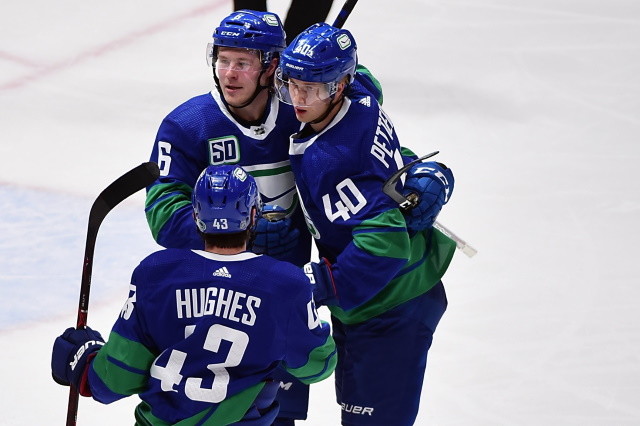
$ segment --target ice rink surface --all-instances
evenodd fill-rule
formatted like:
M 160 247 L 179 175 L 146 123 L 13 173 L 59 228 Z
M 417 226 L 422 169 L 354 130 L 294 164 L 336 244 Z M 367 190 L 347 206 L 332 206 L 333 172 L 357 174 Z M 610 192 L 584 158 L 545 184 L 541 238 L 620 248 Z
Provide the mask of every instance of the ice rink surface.
M 361 0 L 346 24 L 359 42 L 360 60 L 382 81 L 386 107 L 403 144 L 422 154 L 435 150 L 456 175 L 455 194 L 438 219 L 480 251 L 472 260 L 458 252 L 445 279 L 450 304 L 432 346 L 417 425 L 640 425 L 640 329 L 639 300 L 640 180 L 636 170 L 640 155 L 640 2 L 629 0 L 555 0 L 405 1 Z M 174 1 L 98 2 L 25 0 L 0 4 L 0 376 L 4 384 L 0 405 L 0 425 L 64 424 L 68 391 L 50 380 L 50 349 L 55 336 L 75 324 L 88 211 L 96 195 L 112 180 L 148 158 L 159 122 L 170 110 L 188 98 L 211 90 L 212 80 L 204 59 L 205 46 L 215 25 L 231 11 L 231 1 Z M 126 297 L 131 270 L 155 248 L 144 218 L 142 192 L 115 209 L 104 222 L 96 246 L 89 324 L 107 334 Z M 80 401 L 78 425 L 132 424 L 135 396 L 107 407 L 85 398 Z M 330 379 L 313 387 L 308 425 L 323 426 L 340 424 Z M 283 15 L 289 2 L 269 0 L 271 10 Z M 328 21 L 332 21 L 343 2 L 337 0 Z

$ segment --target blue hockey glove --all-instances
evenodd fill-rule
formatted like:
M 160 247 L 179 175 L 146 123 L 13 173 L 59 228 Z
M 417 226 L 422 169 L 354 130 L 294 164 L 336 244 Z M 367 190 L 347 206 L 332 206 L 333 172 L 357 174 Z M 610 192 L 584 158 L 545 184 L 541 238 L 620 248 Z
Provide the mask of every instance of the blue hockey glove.
M 65 330 L 63 334 L 56 338 L 53 346 L 51 367 L 53 379 L 59 384 L 67 386 L 71 383 L 79 389 L 81 380 L 88 362 L 90 355 L 95 353 L 104 345 L 104 341 L 99 332 L 95 331 L 88 327 L 84 329 L 77 329 L 72 327 Z
M 411 192 L 419 196 L 419 202 L 415 207 L 405 213 L 405 218 L 409 231 L 421 231 L 432 227 L 443 205 L 447 203 L 452 193 L 454 185 L 454 179 L 452 171 L 443 164 L 435 162 L 424 162 L 415 165 L 409 169 L 402 194 L 406 196 Z
M 293 255 L 297 247 L 300 231 L 292 227 L 291 219 L 285 217 L 286 210 L 281 207 L 273 205 L 265 205 L 262 210 L 261 216 L 258 218 L 255 229 L 255 238 L 252 245 L 252 252 L 260 254 L 265 254 L 276 258 L 280 260 L 286 260 L 288 256 Z
M 310 262 L 304 265 L 304 272 L 308 277 L 312 286 L 314 300 L 317 306 L 325 305 L 325 306 L 337 304 L 337 294 L 332 272 L 331 265 L 326 258 L 321 258 L 320 262 Z

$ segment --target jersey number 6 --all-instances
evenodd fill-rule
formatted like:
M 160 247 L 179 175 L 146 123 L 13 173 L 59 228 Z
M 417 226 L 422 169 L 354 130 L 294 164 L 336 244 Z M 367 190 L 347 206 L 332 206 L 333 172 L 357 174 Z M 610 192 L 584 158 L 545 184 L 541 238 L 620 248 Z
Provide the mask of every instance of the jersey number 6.
M 159 166 L 160 170 L 160 176 L 167 176 L 170 170 L 171 160 L 170 154 L 172 146 L 169 142 L 162 141 L 158 141 L 158 160 L 157 162 Z

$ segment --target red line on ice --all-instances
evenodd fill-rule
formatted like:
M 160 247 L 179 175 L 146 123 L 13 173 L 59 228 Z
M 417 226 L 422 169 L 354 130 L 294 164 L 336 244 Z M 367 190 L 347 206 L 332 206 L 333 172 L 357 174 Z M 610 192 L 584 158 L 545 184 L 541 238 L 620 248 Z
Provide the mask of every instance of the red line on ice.
M 46 66 L 40 67 L 28 60 L 0 52 L 0 56 L 33 67 L 38 69 L 8 82 L 0 84 L 0 91 L 9 90 L 19 88 L 31 82 L 47 77 L 54 73 L 69 69 L 90 59 L 103 56 L 111 52 L 124 48 L 145 37 L 162 32 L 164 30 L 181 22 L 211 11 L 220 7 L 228 3 L 228 0 L 217 0 L 207 5 L 201 6 L 186 12 L 183 14 L 152 25 L 141 30 L 130 33 L 101 45 L 89 49 L 80 53 L 72 58 L 60 61 Z

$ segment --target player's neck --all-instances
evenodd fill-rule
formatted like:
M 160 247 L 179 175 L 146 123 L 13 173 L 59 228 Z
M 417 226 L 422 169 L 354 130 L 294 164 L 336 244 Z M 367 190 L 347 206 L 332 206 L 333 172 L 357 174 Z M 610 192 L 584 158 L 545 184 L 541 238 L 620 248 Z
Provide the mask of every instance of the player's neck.
M 324 117 L 320 116 L 320 121 L 313 121 L 308 124 L 316 133 L 320 132 L 325 128 L 331 123 L 340 110 L 344 102 L 344 97 L 340 97 L 337 101 L 333 101 L 326 112 Z
M 240 247 L 230 248 L 224 248 L 212 246 L 207 246 L 205 247 L 205 251 L 212 253 L 223 255 L 233 255 L 241 253 L 245 251 L 246 251 L 246 244 L 244 244 L 244 245 Z
M 266 109 L 267 103 L 269 99 L 269 91 L 265 89 L 260 91 L 260 92 L 250 104 L 241 108 L 237 108 L 230 105 L 229 106 L 230 111 L 237 117 L 246 122 L 251 123 L 256 122 L 262 119 Z

